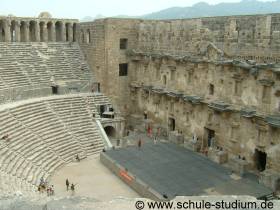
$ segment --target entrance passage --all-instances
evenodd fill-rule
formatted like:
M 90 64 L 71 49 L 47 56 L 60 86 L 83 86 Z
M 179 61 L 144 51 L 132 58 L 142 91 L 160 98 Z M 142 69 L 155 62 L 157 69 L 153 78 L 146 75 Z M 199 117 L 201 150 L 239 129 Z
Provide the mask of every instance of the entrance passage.
M 206 137 L 207 141 L 207 146 L 210 147 L 215 146 L 213 145 L 214 143 L 215 131 L 207 128 L 205 128 Z
M 173 118 L 169 118 L 169 129 L 170 131 L 174 131 L 176 126 L 175 123 L 175 119 Z
M 97 91 L 98 93 L 102 91 L 101 90 L 100 83 L 97 83 Z
M 280 192 L 280 180 L 279 178 L 276 182 L 276 191 L 279 192 Z
M 52 86 L 52 93 L 54 94 L 58 94 L 58 86 Z
M 144 112 L 144 119 L 148 119 L 148 116 L 146 112 Z
M 115 138 L 116 136 L 116 132 L 115 128 L 111 126 L 108 126 L 104 128 L 104 129 L 106 133 L 109 138 Z
M 255 160 L 257 169 L 261 172 L 265 170 L 266 169 L 267 155 L 266 153 L 261 151 L 257 149 L 255 151 Z
M 106 105 L 100 105 L 100 113 L 101 117 L 102 115 L 106 110 Z

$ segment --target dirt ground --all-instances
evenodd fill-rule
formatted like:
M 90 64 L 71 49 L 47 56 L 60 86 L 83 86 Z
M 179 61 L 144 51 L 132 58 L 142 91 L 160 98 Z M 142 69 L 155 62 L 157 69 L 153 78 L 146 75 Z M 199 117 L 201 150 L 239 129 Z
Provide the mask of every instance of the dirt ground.
M 123 182 L 101 163 L 99 159 L 99 154 L 85 159 L 78 163 L 71 163 L 62 168 L 55 173 L 50 182 L 54 187 L 56 196 L 71 196 L 72 193 L 70 191 L 66 191 L 66 186 L 65 182 L 67 177 L 70 182 L 76 184 L 75 189 L 75 196 L 81 196 L 92 197 L 98 200 L 103 201 L 109 201 L 115 198 L 122 197 L 131 198 L 135 198 L 140 197 L 138 194 Z

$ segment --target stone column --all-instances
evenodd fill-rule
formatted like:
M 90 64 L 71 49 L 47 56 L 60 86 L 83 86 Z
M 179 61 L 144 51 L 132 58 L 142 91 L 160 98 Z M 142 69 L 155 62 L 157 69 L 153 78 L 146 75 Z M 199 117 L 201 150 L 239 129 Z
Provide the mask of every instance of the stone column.
M 26 42 L 29 42 L 29 39 L 30 35 L 29 37 L 30 33 L 29 31 L 30 25 L 29 21 L 28 23 L 27 21 L 24 29 L 25 39 Z
M 39 22 L 35 22 L 35 42 L 39 42 L 40 40 L 40 27 Z
M 20 42 L 20 21 L 15 21 L 15 42 Z
M 6 20 L 5 23 L 4 29 L 5 33 L 5 42 L 11 42 L 11 21 L 10 20 Z
M 48 40 L 47 41 L 48 37 L 47 24 L 45 22 L 41 22 L 43 26 L 39 28 L 41 29 L 39 30 L 41 30 L 43 31 L 39 33 L 42 33 L 42 37 L 40 38 L 43 38 L 39 41 L 43 42 L 47 42 Z
M 61 25 L 61 37 L 62 35 L 61 40 L 62 42 L 66 42 L 66 30 L 65 29 L 66 27 L 64 22 L 62 22 Z
M 51 41 L 54 42 L 56 41 L 56 35 L 55 26 L 55 22 L 52 22 L 51 31 Z
M 3 42 L 4 38 L 3 36 L 2 38 L 2 29 L 4 28 L 3 23 L 4 22 L 0 22 L 2 23 L 0 26 L 0 42 Z
M 69 23 L 68 26 L 68 38 L 69 42 L 73 42 L 73 23 Z
M 79 26 L 78 28 L 77 23 L 73 23 L 73 29 L 72 27 L 73 31 L 73 35 L 72 33 L 73 37 L 73 42 L 78 42 L 79 40 L 79 35 L 77 31 L 79 31 Z

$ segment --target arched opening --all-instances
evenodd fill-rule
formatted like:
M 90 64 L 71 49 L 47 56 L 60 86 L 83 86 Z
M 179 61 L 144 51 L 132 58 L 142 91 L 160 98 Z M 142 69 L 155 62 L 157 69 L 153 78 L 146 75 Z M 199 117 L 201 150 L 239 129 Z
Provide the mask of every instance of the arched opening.
M 52 33 L 53 23 L 52 22 L 48 22 L 47 25 L 47 41 L 53 41 L 52 38 Z
M 85 43 L 85 35 L 83 30 L 81 30 L 81 43 Z
M 91 41 L 91 36 L 89 28 L 86 33 L 86 43 L 90 43 Z
M 56 22 L 55 27 L 56 36 L 56 40 L 57 42 L 61 42 L 62 40 L 62 35 L 63 37 L 62 30 L 62 22 Z
M 27 40 L 27 35 L 26 37 L 27 33 L 26 35 L 27 26 L 26 22 L 22 21 L 21 20 L 20 27 L 20 41 L 22 42 L 26 42 Z
M 175 131 L 176 126 L 175 121 L 175 119 L 173 118 L 169 118 L 168 125 L 170 131 Z
M 99 108 L 99 113 L 101 117 L 106 110 L 107 110 L 107 106 L 105 105 L 100 105 Z
M 5 24 L 3 20 L 0 20 L 0 42 L 5 42 L 5 29 L 4 31 Z
M 207 142 L 207 146 L 210 147 L 214 147 L 215 135 L 215 130 L 210 129 L 205 127 L 204 129 L 205 131 L 205 136 L 204 134 L 205 139 Z
M 162 34 L 160 32 L 159 38 L 159 42 L 162 43 L 163 39 Z
M 257 149 L 255 149 L 255 160 L 256 166 L 257 168 L 260 172 L 265 170 L 266 168 L 267 158 L 267 154 L 264 152 Z
M 77 25 L 75 22 L 73 25 L 73 42 L 76 42 L 76 31 Z
M 16 26 L 16 22 L 14 21 L 11 22 L 10 32 L 11 38 L 11 42 L 15 42 L 16 40 L 16 29 L 15 31 Z
M 280 192 L 280 180 L 279 178 L 276 182 L 276 190 L 275 188 L 276 192 Z
M 36 28 L 36 22 L 34 21 L 30 21 L 29 30 L 29 39 L 31 42 L 35 42 L 36 40 L 36 31 L 35 26 Z
M 109 138 L 115 138 L 116 136 L 116 131 L 114 127 L 110 126 L 106 126 L 104 129 L 106 133 Z
M 69 40 L 70 30 L 70 24 L 68 23 L 66 23 L 66 42 L 67 42 L 71 41 Z
M 40 22 L 40 41 L 42 42 L 46 41 L 44 39 L 44 29 L 45 23 L 44 22 Z
M 166 85 L 167 83 L 167 78 L 165 74 L 163 77 L 163 85 Z
M 53 86 L 52 87 L 52 92 L 54 95 L 58 94 L 58 87 L 59 86 L 55 85 Z

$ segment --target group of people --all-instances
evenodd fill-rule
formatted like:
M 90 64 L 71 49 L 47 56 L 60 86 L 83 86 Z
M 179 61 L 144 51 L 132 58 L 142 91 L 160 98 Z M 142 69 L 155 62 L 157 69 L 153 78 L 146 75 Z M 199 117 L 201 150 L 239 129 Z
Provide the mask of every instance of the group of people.
M 75 193 L 75 186 L 77 186 L 72 183 L 71 186 L 70 185 L 70 183 L 67 177 L 66 182 L 66 190 L 69 191 L 69 186 L 70 186 L 70 190 L 71 190 L 73 196 Z
M 39 187 L 38 185 L 38 190 L 41 194 L 42 193 L 46 192 L 47 194 L 47 196 L 53 196 L 54 194 L 54 185 L 49 185 L 48 182 L 43 179 L 43 177 L 41 177 Z M 67 177 L 66 182 L 66 190 L 69 191 L 69 187 L 72 193 L 73 196 L 75 193 L 75 187 L 76 185 L 72 183 L 71 186 L 69 181 L 68 179 Z
M 47 192 L 47 196 L 53 196 L 54 194 L 54 185 L 49 185 L 48 182 L 43 179 L 43 177 L 41 177 L 39 187 L 38 185 L 38 190 L 40 193 L 44 193 L 45 191 Z
M 151 125 L 148 125 L 147 130 L 147 136 L 151 138 L 152 138 L 153 137 L 153 140 L 154 144 L 156 145 L 158 141 L 158 137 L 160 136 L 160 128 L 158 127 L 156 132 L 154 136 L 154 137 L 153 136 L 153 130 Z M 141 138 L 139 138 L 137 143 L 138 149 L 141 149 L 143 143 Z M 129 136 L 129 133 L 128 134 Z

